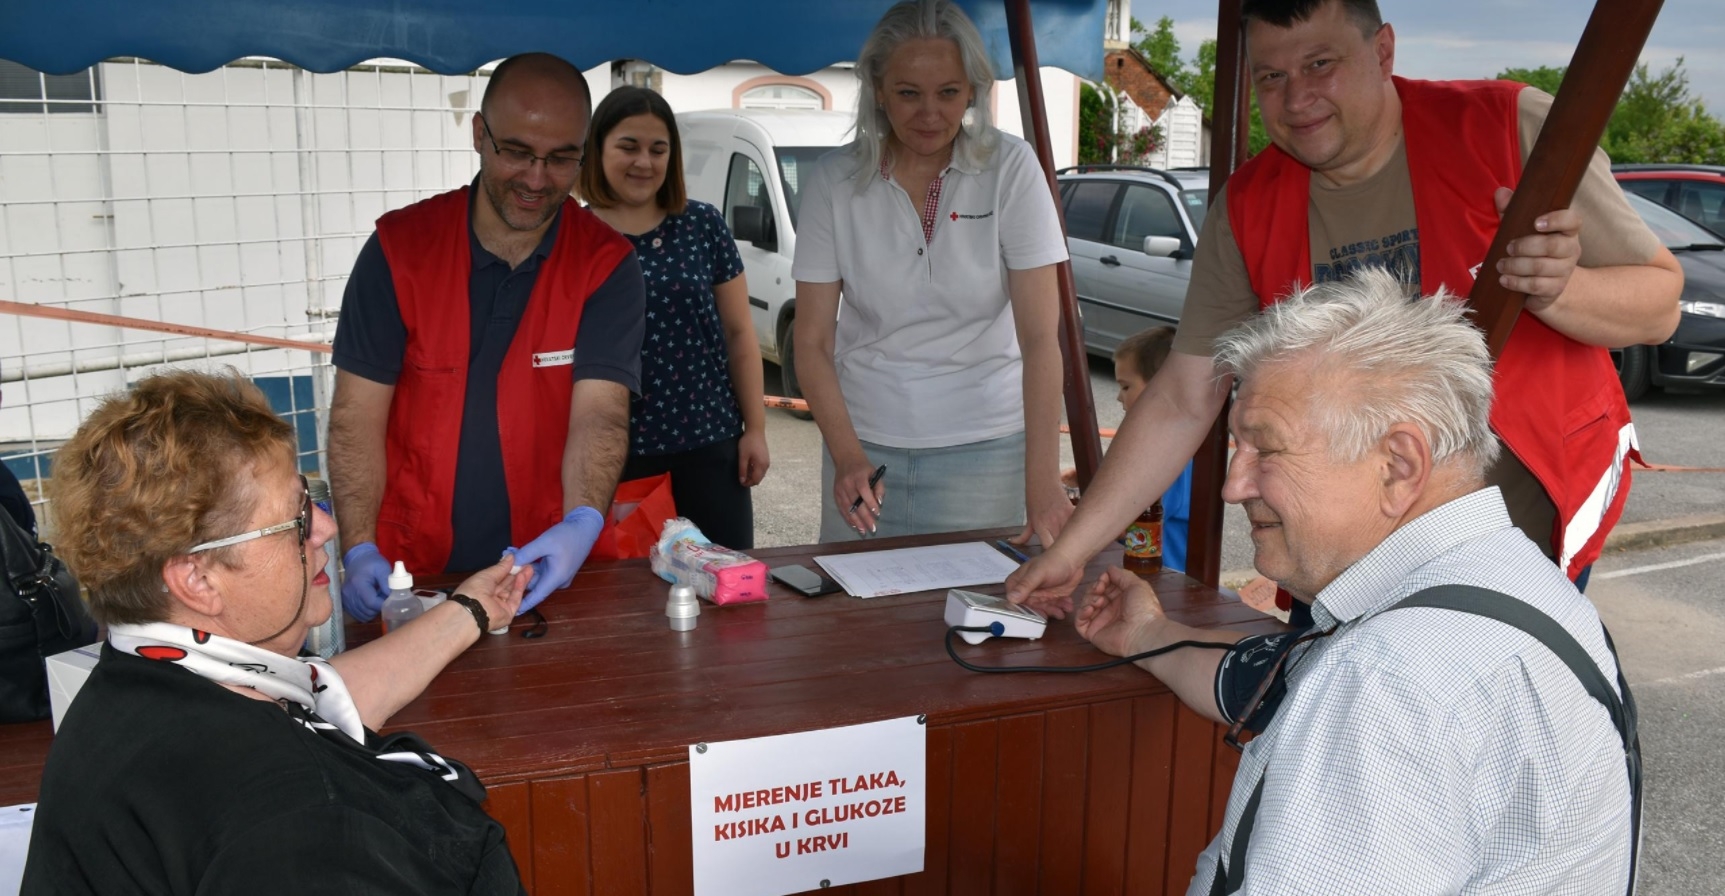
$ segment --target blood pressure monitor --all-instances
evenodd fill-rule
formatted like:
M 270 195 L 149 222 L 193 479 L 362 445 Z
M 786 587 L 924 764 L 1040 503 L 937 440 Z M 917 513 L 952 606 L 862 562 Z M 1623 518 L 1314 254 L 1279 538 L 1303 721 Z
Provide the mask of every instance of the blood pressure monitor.
M 1043 635 L 1046 625 L 1046 617 L 1032 610 L 1012 603 L 1002 597 L 989 595 L 958 589 L 949 589 L 943 618 L 948 626 L 965 627 L 999 627 L 996 631 L 967 631 L 958 633 L 967 643 L 975 645 L 990 637 L 1012 637 L 1038 639 Z

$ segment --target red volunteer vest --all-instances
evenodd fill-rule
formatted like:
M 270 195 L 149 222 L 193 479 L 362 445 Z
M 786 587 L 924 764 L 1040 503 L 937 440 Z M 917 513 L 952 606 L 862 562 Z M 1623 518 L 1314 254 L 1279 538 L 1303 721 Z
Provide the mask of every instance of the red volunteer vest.
M 1607 351 L 1570 340 L 1531 314 L 1520 315 L 1495 369 L 1491 425 L 1504 443 L 1540 482 L 1558 510 L 1552 542 L 1560 563 L 1572 578 L 1595 560 L 1629 493 L 1629 459 L 1639 460 L 1628 409 Z M 1438 82 L 1398 79 L 1393 79 L 1401 101 L 1404 136 L 1420 242 L 1421 292 L 1429 296 L 1442 285 L 1465 297 L 1500 223 L 1492 194 L 1497 186 L 1515 187 L 1523 171 L 1516 101 L 1522 85 L 1508 82 Z M 1228 183 L 1228 217 L 1254 288 L 1264 308 L 1311 280 L 1312 262 L 1308 224 L 1310 170 L 1272 145 L 1240 168 Z
M 386 214 L 377 221 L 378 240 L 390 267 L 408 342 L 390 408 L 386 440 L 386 485 L 377 523 L 377 543 L 382 554 L 420 575 L 442 573 L 451 554 L 454 483 L 470 352 L 470 271 L 468 188 L 464 187 Z M 565 200 L 553 249 L 544 261 L 499 375 L 497 419 L 509 500 L 513 545 L 527 544 L 563 515 L 562 459 L 569 428 L 573 354 L 584 303 L 632 249 L 626 239 L 571 200 Z

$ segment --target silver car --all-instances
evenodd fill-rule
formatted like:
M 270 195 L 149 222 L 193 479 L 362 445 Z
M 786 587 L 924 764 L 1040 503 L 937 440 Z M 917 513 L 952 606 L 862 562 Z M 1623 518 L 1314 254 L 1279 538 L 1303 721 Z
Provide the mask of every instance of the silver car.
M 1197 238 L 1207 210 L 1209 176 L 1207 168 L 1165 170 L 1128 166 L 1092 165 L 1063 169 L 1058 174 L 1076 288 L 1084 321 L 1086 347 L 1092 354 L 1108 357 L 1125 337 L 1151 326 L 1177 324 L 1185 298 Z

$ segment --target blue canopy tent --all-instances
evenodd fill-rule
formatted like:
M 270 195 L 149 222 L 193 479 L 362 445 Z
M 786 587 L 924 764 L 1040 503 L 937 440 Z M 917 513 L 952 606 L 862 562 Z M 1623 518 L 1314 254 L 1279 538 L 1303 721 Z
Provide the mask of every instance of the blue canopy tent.
M 585 68 L 619 58 L 642 59 L 676 73 L 694 73 L 737 59 L 753 60 L 786 74 L 801 74 L 853 58 L 871 27 L 893 0 L 751 0 L 638 0 L 634 2 L 593 2 L 589 0 L 408 0 L 150 0 L 141 3 L 116 0 L 13 0 L 0 7 L 0 57 L 52 74 L 75 72 L 111 56 L 138 56 L 188 72 L 207 72 L 237 58 L 254 55 L 275 57 L 315 72 L 330 72 L 379 57 L 403 59 L 444 74 L 460 73 L 519 52 L 549 51 Z M 1089 80 L 1101 80 L 1105 3 L 1100 0 L 1030 0 L 1041 64 L 1063 68 Z M 982 32 L 998 74 L 1013 73 L 1006 5 L 996 0 L 959 0 Z

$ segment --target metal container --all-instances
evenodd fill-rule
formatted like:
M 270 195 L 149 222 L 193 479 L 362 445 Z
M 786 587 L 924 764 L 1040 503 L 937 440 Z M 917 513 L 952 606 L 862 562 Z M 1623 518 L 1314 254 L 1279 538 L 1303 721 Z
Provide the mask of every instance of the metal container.
M 687 585 L 675 584 L 670 587 L 665 613 L 670 621 L 670 627 L 672 631 L 684 632 L 692 630 L 696 627 L 701 608 L 694 587 Z

